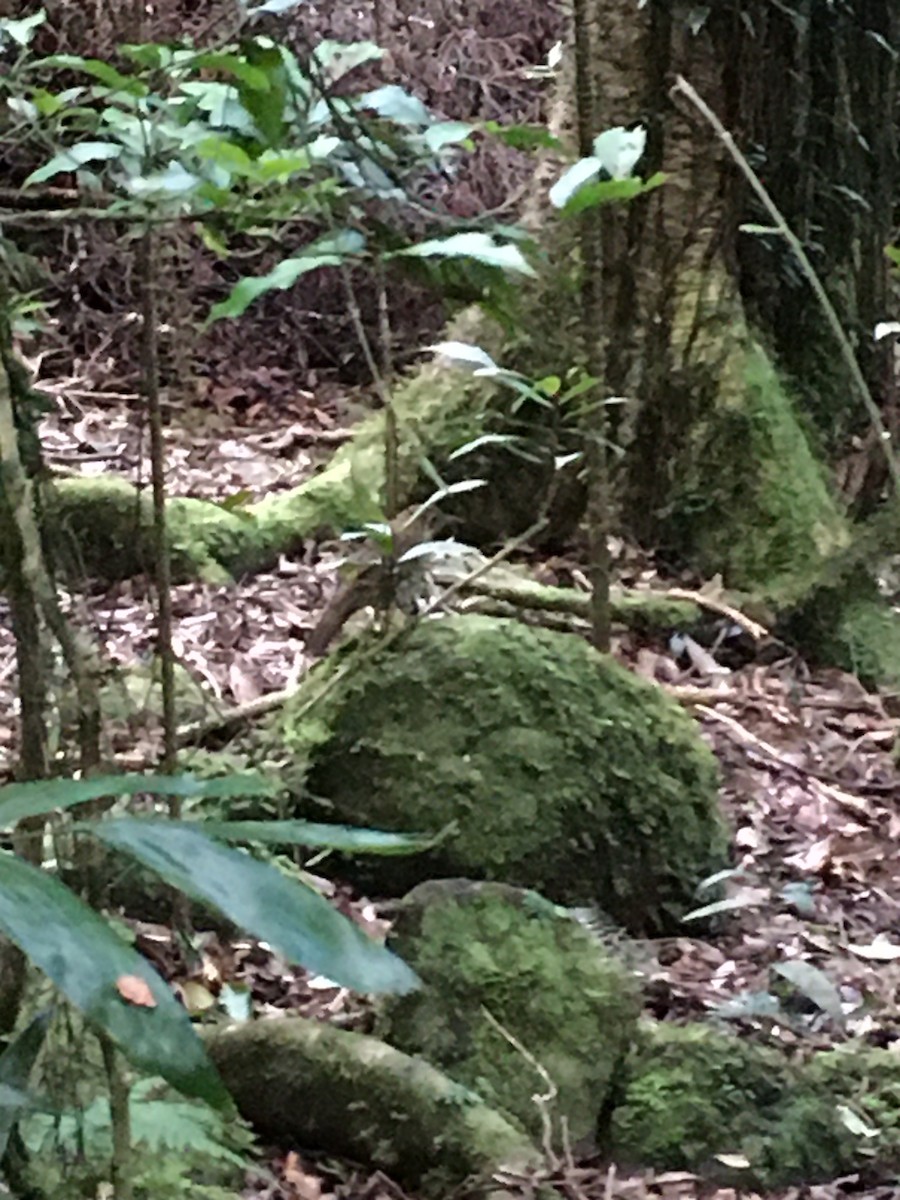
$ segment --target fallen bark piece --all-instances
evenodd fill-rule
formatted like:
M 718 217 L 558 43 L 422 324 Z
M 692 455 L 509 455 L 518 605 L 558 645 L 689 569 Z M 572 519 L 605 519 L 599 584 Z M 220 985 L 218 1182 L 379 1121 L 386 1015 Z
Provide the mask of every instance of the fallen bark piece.
M 540 1155 L 525 1133 L 468 1089 L 455 1082 L 423 1060 L 403 1054 L 378 1039 L 298 1017 L 250 1022 L 203 1033 L 210 1055 L 242 1114 L 260 1134 L 288 1148 L 297 1146 L 349 1158 L 386 1172 L 399 1182 L 437 1197 L 466 1184 L 468 1194 L 496 1191 L 495 1173 L 528 1171 L 540 1165 Z

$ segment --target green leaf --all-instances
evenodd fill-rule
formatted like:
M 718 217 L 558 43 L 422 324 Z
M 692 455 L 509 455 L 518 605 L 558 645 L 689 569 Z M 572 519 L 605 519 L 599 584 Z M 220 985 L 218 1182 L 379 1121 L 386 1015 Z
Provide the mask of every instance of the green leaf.
M 95 835 L 110 845 L 127 852 L 182 891 L 211 904 L 244 929 L 275 946 L 286 957 L 345 986 L 364 992 L 407 992 L 418 985 L 417 977 L 407 965 L 338 913 L 319 893 L 304 885 L 290 881 L 274 867 L 241 852 L 219 845 L 191 823 L 124 818 L 96 824 Z
M 824 1012 L 838 1022 L 843 1023 L 845 1016 L 840 995 L 836 987 L 822 971 L 809 962 L 797 960 L 774 964 L 772 970 L 786 980 Z
M 202 798 L 231 798 L 245 796 L 275 796 L 279 786 L 271 779 L 256 774 L 239 774 L 213 779 L 204 779 L 191 775 L 170 776 L 125 774 L 116 776 L 100 776 L 79 780 L 58 779 L 10 784 L 0 788 L 0 829 L 9 828 L 21 819 L 65 809 L 107 796 L 125 796 L 143 793 L 187 799 Z
M 191 57 L 191 65 L 197 69 L 204 69 L 220 71 L 232 75 L 252 90 L 267 91 L 272 86 L 269 74 L 258 66 L 252 65 L 239 55 L 220 52 L 205 52 Z
M 428 126 L 432 119 L 427 107 L 417 98 L 397 85 L 386 85 L 380 88 L 361 95 L 357 101 L 358 107 L 376 112 L 380 116 L 399 124 L 411 126 Z
M 196 152 L 205 160 L 224 166 L 233 174 L 248 175 L 254 173 L 255 164 L 248 153 L 238 143 L 223 136 L 212 135 L 198 142 L 195 147 Z
M 438 153 L 446 146 L 466 141 L 476 127 L 469 123 L 457 121 L 448 121 L 433 124 L 424 132 L 424 140 L 429 149 L 434 153 Z
M 591 156 L 579 160 L 566 169 L 562 175 L 552 187 L 549 192 L 549 198 L 552 205 L 557 208 L 563 208 L 577 191 L 598 176 L 601 165 L 596 157 Z
M 204 1099 L 217 1106 L 226 1106 L 230 1101 L 183 1008 L 145 959 L 116 935 L 107 924 L 59 881 L 10 854 L 0 854 L 0 928 L 90 1021 L 106 1031 L 119 1045 L 128 1059 L 140 1069 L 162 1075 L 181 1091 Z M 154 1006 L 130 1004 L 118 990 L 119 981 L 134 976 L 148 986 Z
M 109 64 L 101 60 L 66 54 L 60 54 L 45 58 L 34 65 L 55 67 L 81 71 L 96 79 L 110 89 L 135 96 L 147 96 L 149 89 L 140 79 L 125 75 Z
M 418 853 L 434 845 L 438 839 L 430 835 L 400 834 L 347 826 L 311 823 L 299 820 L 269 820 L 265 821 L 227 821 L 223 822 L 203 821 L 199 828 L 212 837 L 231 842 L 255 842 L 263 844 L 299 845 L 356 854 L 399 855 Z
M 453 364 L 468 367 L 474 370 L 500 371 L 499 367 L 487 352 L 475 345 L 454 341 L 435 343 L 425 348 Z
M 359 252 L 364 248 L 365 242 L 361 234 L 351 230 L 345 230 L 310 244 L 301 256 L 284 260 L 264 276 L 245 277 L 236 284 L 227 298 L 212 307 L 206 325 L 223 318 L 240 316 L 254 300 L 273 290 L 285 290 L 293 286 L 302 275 L 321 267 L 338 265 L 348 256 Z
M 900 247 L 892 245 L 885 247 L 885 253 L 889 260 L 896 266 L 900 266 Z
M 250 86 L 239 80 L 238 87 L 241 103 L 252 118 L 267 145 L 271 147 L 279 146 L 283 140 L 287 86 L 287 78 L 283 58 L 278 48 L 259 39 L 252 39 L 243 43 L 242 49 L 247 62 L 268 77 L 269 85 L 265 91 Z
M 145 176 L 134 176 L 127 180 L 127 189 L 131 194 L 139 197 L 158 196 L 177 196 L 184 195 L 196 189 L 200 181 L 199 177 L 186 169 L 182 164 L 176 160 L 169 163 L 164 169 Z
M 38 27 L 47 20 L 47 12 L 42 8 L 36 12 L 26 17 L 15 19 L 7 18 L 0 21 L 0 46 L 6 40 L 11 41 L 24 48 L 29 45 Z
M 657 173 L 646 181 L 638 178 L 614 179 L 598 181 L 580 186 L 563 207 L 563 215 L 568 217 L 576 215 L 590 208 L 613 203 L 627 202 L 660 186 L 665 182 L 666 176 L 662 173 Z
M 90 162 L 113 160 L 121 155 L 123 148 L 120 144 L 108 142 L 82 142 L 55 155 L 48 163 L 32 172 L 25 180 L 25 186 L 34 183 L 43 182 L 61 173 L 75 171 Z
M 306 2 L 306 0 L 265 0 L 265 2 L 253 8 L 248 10 L 248 16 L 255 16 L 259 14 L 282 14 L 293 9 Z
M 707 917 L 748 908 L 762 907 L 770 898 L 770 891 L 766 888 L 759 888 L 745 887 L 737 894 L 711 903 L 696 909 L 682 917 L 685 922 L 702 919 Z
M 497 137 L 506 144 L 516 149 L 525 150 L 542 148 L 561 149 L 562 145 L 560 139 L 551 134 L 545 127 L 536 125 L 517 125 L 507 126 L 494 121 L 484 122 L 483 128 L 486 132 Z
M 330 83 L 334 84 L 349 72 L 366 63 L 382 59 L 384 55 L 384 50 L 371 41 L 356 42 L 348 44 L 329 40 L 324 40 L 319 42 L 315 49 L 314 56 Z
M 48 1010 L 37 1015 L 22 1032 L 17 1035 L 0 1056 L 0 1080 L 5 1094 L 0 1100 L 0 1161 L 5 1155 L 10 1135 L 22 1111 L 31 1106 L 31 1100 L 27 1090 L 34 1065 L 43 1045 L 52 1013 Z
M 448 461 L 453 461 L 469 454 L 487 445 L 508 445 L 517 443 L 518 439 L 514 435 L 502 434 L 483 434 L 457 448 L 448 455 Z
M 451 235 L 445 238 L 429 240 L 396 252 L 388 257 L 395 256 L 457 258 L 471 258 L 492 267 L 533 277 L 536 273 L 519 249 L 515 245 L 496 243 L 489 234 L 477 232 L 468 232 Z
M 436 491 L 417 507 L 410 520 L 415 521 L 427 511 L 450 496 L 480 489 L 487 485 L 487 481 L 483 479 L 466 479 L 445 486 Z

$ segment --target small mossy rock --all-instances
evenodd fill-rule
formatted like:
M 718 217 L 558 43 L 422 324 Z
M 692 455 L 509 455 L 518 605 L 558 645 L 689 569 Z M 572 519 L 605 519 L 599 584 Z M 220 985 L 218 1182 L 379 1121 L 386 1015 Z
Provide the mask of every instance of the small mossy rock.
M 685 1169 L 722 1182 L 768 1187 L 833 1178 L 872 1161 L 872 1147 L 841 1118 L 841 1096 L 854 1105 L 854 1089 L 862 1096 L 867 1060 L 833 1052 L 814 1056 L 807 1065 L 793 1065 L 777 1048 L 764 1046 L 698 1025 L 683 1027 L 659 1025 L 645 1031 L 630 1063 L 624 1092 L 613 1113 L 605 1149 L 618 1163 L 664 1170 Z M 900 1113 L 900 1067 L 895 1065 L 880 1094 L 881 1105 L 891 1109 L 896 1148 Z M 845 1068 L 854 1061 L 859 1065 L 856 1084 Z
M 279 716 L 274 738 L 291 760 L 284 777 L 305 815 L 332 819 L 389 830 L 447 834 L 433 851 L 404 859 L 370 860 L 360 881 L 384 894 L 398 895 L 426 879 L 443 875 L 487 879 L 529 887 L 562 904 L 594 904 L 633 935 L 670 932 L 694 903 L 697 883 L 726 864 L 727 836 L 718 803 L 718 770 L 690 718 L 655 686 L 638 678 L 573 635 L 528 627 L 512 620 L 470 615 L 421 622 L 382 648 L 365 643 L 356 657 L 352 646 L 322 667 Z
M 420 1055 L 481 1095 L 493 1107 L 510 1114 L 541 1144 L 549 1128 L 557 1148 L 594 1138 L 598 1120 L 637 1028 L 639 1004 L 633 976 L 579 923 L 538 894 L 501 884 L 439 879 L 418 886 L 402 901 L 392 935 L 392 946 L 417 972 L 425 985 L 414 994 L 383 1000 L 376 1027 L 379 1035 L 405 1053 Z

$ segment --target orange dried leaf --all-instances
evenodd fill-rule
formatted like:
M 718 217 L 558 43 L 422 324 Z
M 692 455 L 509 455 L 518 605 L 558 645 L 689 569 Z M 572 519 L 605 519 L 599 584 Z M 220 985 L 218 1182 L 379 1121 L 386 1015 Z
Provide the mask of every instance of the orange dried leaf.
M 139 976 L 125 975 L 118 978 L 116 982 L 116 988 L 122 998 L 128 1002 L 137 1006 L 152 1008 L 157 1007 L 157 1002 L 147 982 Z

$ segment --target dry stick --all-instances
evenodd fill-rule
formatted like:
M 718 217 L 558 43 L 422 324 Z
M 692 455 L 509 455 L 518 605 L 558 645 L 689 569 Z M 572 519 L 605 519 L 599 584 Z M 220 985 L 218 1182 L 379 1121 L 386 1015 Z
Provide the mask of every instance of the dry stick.
M 784 238 L 795 257 L 837 341 L 849 373 L 881 443 L 895 492 L 900 496 L 900 465 L 893 451 L 889 433 L 863 374 L 849 338 L 820 278 L 806 252 L 801 241 L 792 230 L 757 174 L 735 143 L 733 138 L 717 116 L 689 83 L 679 74 L 672 91 L 685 96 L 697 109 L 713 129 L 775 224 L 775 231 Z
M 744 745 L 754 749 L 764 757 L 780 767 L 804 776 L 823 795 L 858 816 L 870 817 L 869 807 L 864 800 L 826 782 L 812 771 L 784 758 L 777 748 L 754 734 L 735 719 L 705 705 L 698 705 L 695 711 L 725 726 Z

